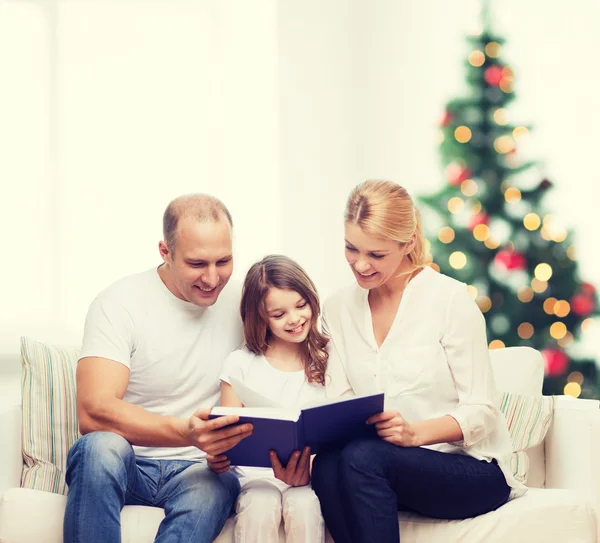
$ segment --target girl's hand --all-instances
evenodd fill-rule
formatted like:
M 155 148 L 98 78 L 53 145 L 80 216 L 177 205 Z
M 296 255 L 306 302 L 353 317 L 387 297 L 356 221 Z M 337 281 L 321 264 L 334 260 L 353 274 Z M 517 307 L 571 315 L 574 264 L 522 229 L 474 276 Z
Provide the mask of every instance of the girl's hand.
M 280 480 L 291 486 L 306 486 L 310 481 L 310 448 L 306 446 L 302 452 L 296 450 L 292 455 L 286 467 L 284 469 L 274 450 L 270 452 L 271 461 L 275 477 Z
M 413 426 L 406 421 L 397 411 L 385 411 L 367 419 L 367 424 L 375 424 L 379 436 L 386 441 L 395 445 L 403 447 L 414 447 L 418 446 L 418 440 Z
M 230 462 L 226 455 L 223 454 L 215 456 L 211 455 L 207 455 L 207 462 L 210 469 L 219 474 L 229 471 L 231 467 Z

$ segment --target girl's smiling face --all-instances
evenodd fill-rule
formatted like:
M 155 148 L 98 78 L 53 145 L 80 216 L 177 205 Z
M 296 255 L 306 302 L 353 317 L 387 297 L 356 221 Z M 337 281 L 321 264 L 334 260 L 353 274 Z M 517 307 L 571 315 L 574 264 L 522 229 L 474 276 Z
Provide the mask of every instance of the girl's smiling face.
M 271 287 L 268 292 L 265 298 L 265 308 L 268 319 L 268 325 L 274 339 L 294 343 L 301 343 L 305 341 L 310 330 L 313 313 L 309 303 L 298 292 L 291 290 L 287 290 Z

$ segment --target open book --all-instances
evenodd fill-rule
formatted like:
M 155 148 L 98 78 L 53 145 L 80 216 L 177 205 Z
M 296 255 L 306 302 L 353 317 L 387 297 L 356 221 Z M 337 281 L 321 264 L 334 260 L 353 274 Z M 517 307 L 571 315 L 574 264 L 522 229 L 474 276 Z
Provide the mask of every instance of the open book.
M 255 426 L 252 434 L 226 453 L 232 465 L 266 467 L 271 467 L 269 451 L 274 449 L 284 466 L 294 451 L 309 446 L 313 455 L 329 447 L 342 445 L 354 439 L 377 436 L 375 427 L 365 424 L 367 418 L 382 411 L 384 406 L 384 393 L 367 396 L 342 399 L 326 400 L 299 410 L 290 410 L 278 407 L 273 402 L 245 386 L 239 381 L 232 379 L 232 386 L 245 407 L 214 407 L 211 412 L 211 418 L 232 414 L 240 416 L 240 423 L 251 423 Z

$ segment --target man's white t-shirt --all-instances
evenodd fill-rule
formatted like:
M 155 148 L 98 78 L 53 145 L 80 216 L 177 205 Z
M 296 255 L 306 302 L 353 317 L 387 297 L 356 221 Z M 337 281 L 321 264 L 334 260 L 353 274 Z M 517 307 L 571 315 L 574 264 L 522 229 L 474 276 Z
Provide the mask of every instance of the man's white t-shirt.
M 304 371 L 287 372 L 274 368 L 263 355 L 257 355 L 244 348 L 231 353 L 225 361 L 221 375 L 221 380 L 231 385 L 231 377 L 236 378 L 249 388 L 279 405 L 283 408 L 295 410 L 300 409 L 306 405 L 326 398 L 325 387 L 319 384 L 308 382 Z M 262 468 L 236 467 L 235 470 L 239 477 L 242 485 L 255 478 L 267 479 L 283 491 L 289 486 L 274 477 L 273 470 L 269 468 Z
M 162 281 L 155 267 L 147 271 L 123 278 L 101 292 L 91 304 L 86 320 L 80 359 L 87 357 L 102 357 L 121 363 L 130 369 L 129 383 L 123 400 L 156 414 L 177 417 L 190 417 L 198 408 L 212 408 L 218 403 L 220 392 L 219 379 L 225 358 L 242 343 L 242 330 L 239 312 L 240 290 L 238 285 L 230 283 L 224 288 L 215 304 L 209 307 L 200 307 L 180 299 L 171 293 Z M 195 447 L 148 447 L 134 446 L 136 455 L 158 459 L 176 459 L 199 460 L 207 455 Z

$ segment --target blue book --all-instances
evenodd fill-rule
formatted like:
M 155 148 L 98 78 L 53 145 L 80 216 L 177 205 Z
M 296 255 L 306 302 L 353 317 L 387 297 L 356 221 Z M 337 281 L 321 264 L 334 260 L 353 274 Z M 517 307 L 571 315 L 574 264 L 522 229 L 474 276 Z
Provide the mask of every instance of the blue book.
M 211 412 L 210 418 L 231 414 L 240 416 L 239 423 L 251 423 L 254 427 L 253 433 L 226 453 L 232 465 L 263 467 L 271 467 L 269 451 L 275 450 L 281 462 L 285 466 L 293 452 L 309 446 L 313 455 L 325 449 L 343 445 L 355 439 L 377 436 L 375 427 L 365 423 L 367 418 L 383 411 L 384 405 L 384 393 L 367 396 L 336 400 L 296 411 L 272 407 L 214 407 Z

